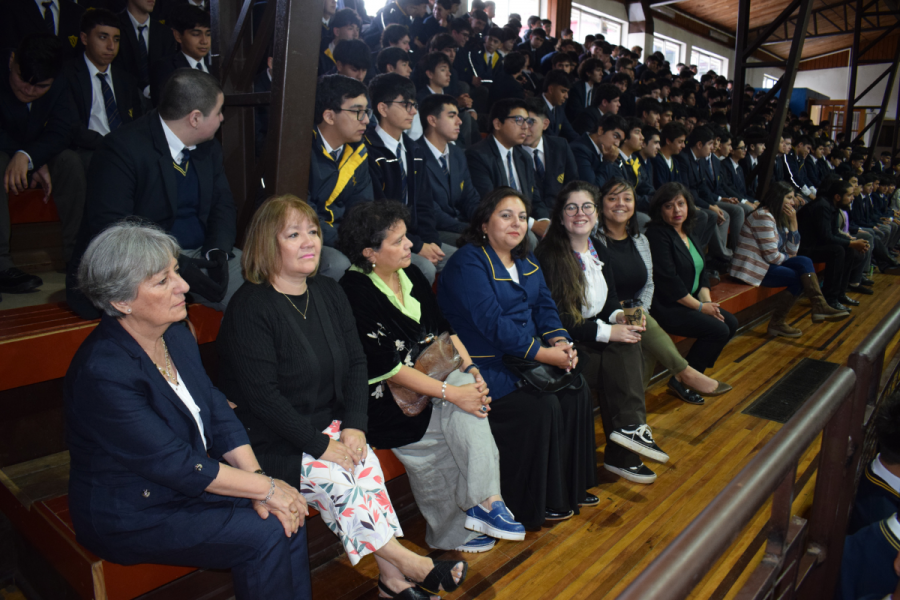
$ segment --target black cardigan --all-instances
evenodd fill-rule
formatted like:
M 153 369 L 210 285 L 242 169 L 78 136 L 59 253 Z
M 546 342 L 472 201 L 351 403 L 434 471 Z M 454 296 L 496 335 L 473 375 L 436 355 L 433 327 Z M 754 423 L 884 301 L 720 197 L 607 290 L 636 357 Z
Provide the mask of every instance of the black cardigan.
M 597 319 L 607 323 L 610 315 L 615 311 L 622 308 L 616 292 L 616 286 L 612 269 L 609 265 L 609 251 L 597 238 L 590 238 L 600 261 L 604 263 L 602 272 L 608 288 L 608 292 L 605 303 L 599 313 L 577 324 L 574 317 L 563 310 L 559 306 L 558 299 L 555 298 L 563 326 L 576 342 L 596 342 L 598 328 Z M 552 267 L 552 260 L 544 253 L 540 252 L 540 244 L 536 253 L 544 267 L 543 273 L 548 285 L 551 289 L 555 278 L 558 274 L 558 269 Z
M 342 428 L 367 429 L 366 359 L 359 341 L 349 302 L 337 283 L 325 276 L 308 278 L 310 301 L 322 319 L 321 323 L 329 343 L 327 348 L 313 348 L 298 327 L 296 312 L 285 297 L 271 286 L 245 283 L 234 296 L 229 304 L 216 342 L 220 360 L 220 388 L 237 407 L 234 411 L 244 424 L 255 452 L 263 469 L 269 474 L 295 484 L 299 481 L 302 452 L 319 458 L 327 448 L 330 438 L 321 432 L 334 420 L 342 420 Z M 321 360 L 333 360 L 335 394 L 333 398 L 318 398 L 316 378 Z
M 693 286 L 695 271 L 693 260 L 687 247 L 675 230 L 670 225 L 649 226 L 645 233 L 650 245 L 653 262 L 653 274 L 655 287 L 654 306 L 673 307 L 678 300 L 690 294 Z M 699 288 L 709 287 L 709 281 L 705 271 L 705 257 L 704 266 L 699 278 Z M 694 236 L 689 234 L 690 240 L 702 258 L 703 249 Z
M 412 265 L 404 270 L 412 285 L 411 294 L 420 304 L 421 312 L 419 323 L 402 313 L 383 292 L 378 289 L 368 276 L 357 271 L 348 271 L 340 281 L 353 309 L 356 326 L 367 360 L 369 380 L 388 374 L 399 363 L 414 365 L 419 354 L 426 346 L 421 343 L 430 335 L 439 335 L 445 332 L 454 333 L 450 325 L 440 312 L 431 285 L 417 267 Z M 372 445 L 381 449 L 396 448 L 419 441 L 425 434 L 431 417 L 432 405 L 429 401 L 421 414 L 411 417 L 406 416 L 395 402 L 386 380 L 369 385 L 368 404 L 369 428 L 367 438 Z

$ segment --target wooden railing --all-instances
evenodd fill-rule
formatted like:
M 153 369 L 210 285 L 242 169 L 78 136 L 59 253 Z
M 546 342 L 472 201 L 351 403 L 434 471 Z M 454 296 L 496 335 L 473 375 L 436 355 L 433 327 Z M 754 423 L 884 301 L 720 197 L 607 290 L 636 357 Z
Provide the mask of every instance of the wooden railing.
M 888 384 L 881 386 L 886 347 L 900 329 L 900 304 L 881 321 L 851 355 L 847 367 L 841 367 L 822 384 L 798 412 L 666 549 L 618 596 L 618 600 L 672 600 L 685 599 L 771 497 L 772 503 L 765 554 L 736 597 L 742 600 L 769 598 L 829 599 L 837 585 L 847 522 L 859 474 L 867 456 L 865 423 L 867 411 L 896 386 L 899 362 L 891 361 L 891 371 L 883 377 Z M 822 438 L 813 503 L 808 521 L 791 514 L 798 461 L 821 432 Z

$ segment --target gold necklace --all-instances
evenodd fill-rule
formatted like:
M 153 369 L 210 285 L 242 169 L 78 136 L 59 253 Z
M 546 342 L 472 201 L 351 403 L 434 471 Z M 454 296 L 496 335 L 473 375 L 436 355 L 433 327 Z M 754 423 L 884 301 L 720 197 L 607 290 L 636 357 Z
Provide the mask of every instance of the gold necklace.
M 304 320 L 306 320 L 306 315 L 308 311 L 309 303 L 310 291 L 307 287 L 307 299 L 305 309 L 305 311 L 300 311 L 289 297 L 285 293 L 281 292 L 284 296 L 290 303 L 295 309 L 299 313 L 300 313 Z
M 154 364 L 162 375 L 165 377 L 168 382 L 173 383 L 177 388 L 178 384 L 177 376 L 173 376 L 171 369 L 171 365 L 170 356 L 164 338 L 160 338 L 164 349 L 165 361 L 165 370 L 154 362 Z

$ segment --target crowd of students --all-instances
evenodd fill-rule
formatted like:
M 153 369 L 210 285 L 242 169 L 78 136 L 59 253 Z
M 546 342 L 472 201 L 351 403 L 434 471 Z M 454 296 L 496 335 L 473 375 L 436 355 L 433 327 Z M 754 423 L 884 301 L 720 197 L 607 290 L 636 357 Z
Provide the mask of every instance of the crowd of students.
M 460 585 L 466 563 L 420 564 L 404 553 L 377 459 L 365 449 L 367 436 L 403 460 L 434 547 L 475 553 L 491 549 L 495 539 L 520 540 L 526 531 L 597 504 L 589 384 L 598 394 L 605 438 L 604 468 L 630 481 L 649 485 L 657 476 L 643 461 L 667 462 L 648 422 L 643 394 L 659 361 L 671 374 L 667 388 L 694 406 L 732 388 L 706 375 L 737 330 L 737 319 L 712 300 L 710 291 L 725 273 L 753 286 L 783 287 L 767 329 L 773 336 L 800 337 L 787 318 L 801 294 L 811 301 L 813 322 L 844 319 L 872 289 L 871 268 L 895 269 L 900 235 L 899 157 L 875 156 L 860 142 L 848 142 L 803 115 L 786 120 L 768 186 L 758 174 L 775 111 L 753 87 L 738 91 L 721 75 L 667 62 L 661 54 L 611 45 L 599 34 L 577 42 L 568 28 L 550 38 L 551 22 L 534 17 L 494 24 L 493 3 L 474 0 L 463 17 L 455 0 L 392 0 L 370 18 L 360 2 L 325 0 L 307 191 L 266 201 L 256 212 L 243 252 L 236 247 L 236 213 L 216 132 L 223 118 L 224 94 L 211 72 L 209 8 L 193 0 L 97 2 L 87 10 L 70 0 L 15 0 L 11 51 L 0 81 L 0 166 L 5 172 L 0 201 L 0 293 L 25 293 L 43 284 L 11 263 L 8 196 L 38 185 L 54 198 L 62 220 L 69 306 L 85 319 L 104 315 L 104 335 L 118 337 L 114 318 L 135 338 L 199 423 L 195 389 L 183 397 L 163 337 L 189 286 L 192 299 L 226 312 L 219 346 L 227 373 L 222 384 L 246 429 L 255 455 L 237 461 L 231 448 L 220 455 L 239 470 L 269 470 L 284 488 L 285 531 L 297 531 L 296 510 L 307 498 L 321 510 L 354 562 L 371 551 L 378 557 L 384 594 L 413 599 Z M 439 378 L 415 370 L 417 356 L 445 331 L 462 360 L 459 372 Z M 155 301 L 177 300 L 162 317 L 137 295 L 153 280 L 125 281 L 148 267 L 135 254 L 137 247 L 154 248 L 167 274 L 154 288 Z M 555 367 L 569 376 L 557 390 L 536 389 L 509 356 Z M 271 500 L 277 481 L 263 474 L 237 492 L 212 482 L 208 493 Z M 443 401 L 412 416 L 400 410 L 398 386 Z M 745 110 L 759 113 L 742 132 L 730 131 L 732 96 L 746 93 Z M 329 495 L 316 490 L 338 468 L 358 477 Z M 101 554 L 118 552 L 104 534 L 79 531 L 80 539 Z M 73 363 L 68 404 L 84 402 L 76 381 L 89 358 Z M 264 153 L 268 114 L 256 108 L 256 153 Z M 366 497 L 368 512 L 343 514 L 344 499 Z M 686 357 L 681 357 L 668 334 L 697 339 Z M 254 83 L 257 91 L 271 90 L 272 58 Z M 134 217 L 153 225 L 155 233 L 116 224 Z M 90 426 L 78 435 L 83 450 L 98 442 Z M 432 493 L 442 485 L 456 490 L 455 499 Z M 84 505 L 75 520 L 94 518 Z M 443 463 L 427 453 L 443 447 Z M 132 464 L 139 480 L 148 466 Z M 149 339 L 137 334 L 151 320 Z M 821 282 L 813 263 L 825 262 Z

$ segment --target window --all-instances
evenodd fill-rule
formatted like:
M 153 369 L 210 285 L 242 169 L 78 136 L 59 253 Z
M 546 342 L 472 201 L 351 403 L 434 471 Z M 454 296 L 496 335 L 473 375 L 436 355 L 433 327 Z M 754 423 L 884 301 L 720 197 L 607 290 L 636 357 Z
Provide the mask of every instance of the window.
M 717 75 L 728 76 L 728 62 L 726 58 L 698 48 L 693 47 L 691 57 L 691 64 L 696 64 L 698 68 L 698 75 L 706 74 L 710 70 L 715 71 Z
M 682 62 L 683 48 L 683 44 L 667 37 L 657 35 L 653 37 L 653 52 L 661 52 L 669 63 L 674 73 L 676 64 Z
M 602 34 L 605 38 L 606 42 L 614 46 L 621 45 L 624 22 L 581 5 L 573 3 L 571 13 L 571 20 L 570 25 L 576 41 L 583 42 L 587 35 Z
M 762 85 L 763 89 L 771 89 L 777 83 L 779 79 L 775 77 L 768 75 L 763 75 L 763 83 Z
M 495 17 L 492 21 L 498 26 L 507 23 L 509 15 L 513 13 L 517 13 L 521 16 L 523 26 L 525 26 L 528 17 L 541 14 L 541 0 L 495 0 Z

